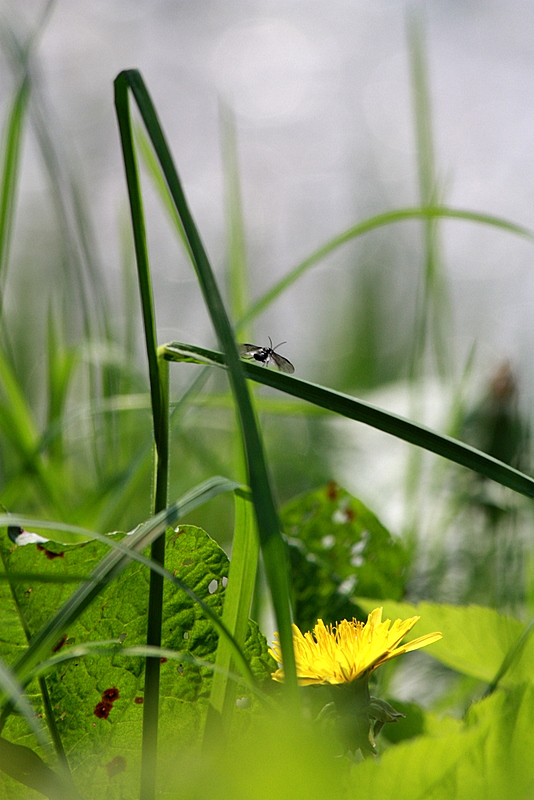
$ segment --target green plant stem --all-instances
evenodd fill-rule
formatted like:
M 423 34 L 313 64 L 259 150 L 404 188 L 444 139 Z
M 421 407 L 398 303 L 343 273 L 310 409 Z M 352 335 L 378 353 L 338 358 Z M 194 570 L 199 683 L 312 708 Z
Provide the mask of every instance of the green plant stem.
M 145 688 L 143 712 L 143 737 L 141 771 L 141 798 L 152 797 L 155 791 L 157 753 L 159 705 L 160 663 L 159 657 L 147 657 L 145 668 Z M 156 457 L 156 472 L 154 506 L 154 514 L 165 509 L 168 503 L 169 451 L 169 373 L 168 364 L 162 359 L 158 359 L 160 391 L 162 405 L 155 433 Z M 161 574 L 151 570 L 150 579 L 147 631 L 147 646 L 161 647 L 164 578 Z M 164 533 L 153 542 L 151 549 L 151 557 L 154 562 L 164 566 L 166 537 Z
M 241 647 L 245 640 L 250 609 L 256 580 L 259 552 L 259 539 L 257 534 L 250 494 L 237 489 L 234 494 L 235 502 L 235 524 L 231 559 L 222 617 L 223 622 L 234 637 L 237 644 Z M 237 693 L 237 684 L 229 677 L 235 666 L 232 651 L 224 637 L 219 636 L 215 665 L 219 669 L 214 673 L 204 737 L 204 746 L 215 744 L 215 739 L 219 737 L 219 743 L 223 744 L 229 729 Z
M 121 139 L 130 206 L 148 363 L 156 455 L 156 484 L 154 502 L 155 513 L 164 510 L 167 504 L 168 466 L 168 372 L 157 354 L 157 331 L 139 175 L 134 146 L 128 89 L 115 82 L 115 102 Z M 154 800 L 156 788 L 157 732 L 159 709 L 160 660 L 152 657 L 146 660 L 141 777 L 141 799 Z M 162 576 L 151 570 L 150 581 L 147 635 L 147 645 L 159 646 L 161 642 L 163 587 Z M 165 551 L 165 535 L 163 534 L 152 544 L 151 553 L 153 561 L 163 566 Z

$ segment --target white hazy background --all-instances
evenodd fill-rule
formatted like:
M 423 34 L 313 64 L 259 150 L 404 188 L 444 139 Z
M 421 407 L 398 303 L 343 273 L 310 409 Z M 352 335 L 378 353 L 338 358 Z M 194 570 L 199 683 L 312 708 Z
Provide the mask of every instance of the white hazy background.
M 200 231 L 219 275 L 224 280 L 226 242 L 219 102 L 227 103 L 236 114 L 243 202 L 253 294 L 258 295 L 326 240 L 373 213 L 419 204 L 407 36 L 407 11 L 419 10 L 424 25 L 431 92 L 437 171 L 446 205 L 498 215 L 534 230 L 534 4 L 529 0 L 433 0 L 410 4 L 401 0 L 217 0 L 57 0 L 38 49 L 41 86 L 59 145 L 82 176 L 103 262 L 111 287 L 120 279 L 120 227 L 128 206 L 113 101 L 112 81 L 123 68 L 139 67 L 160 115 Z M 441 226 L 441 238 L 452 303 L 459 364 L 475 343 L 479 368 L 488 375 L 505 359 L 512 361 L 527 395 L 533 385 L 534 297 L 534 244 L 513 235 L 465 222 L 446 221 Z M 254 324 L 255 342 L 288 340 L 282 351 L 297 365 L 297 375 L 321 382 L 329 363 L 342 354 L 343 338 L 329 348 L 329 330 L 352 285 L 351 270 L 358 269 L 360 254 L 380 238 L 353 243 L 350 259 L 340 253 L 309 272 Z M 161 342 L 172 339 L 208 344 L 215 342 L 194 279 L 179 251 L 174 234 L 148 193 L 149 232 Z M 37 243 L 51 222 L 47 215 L 47 184 L 30 134 L 25 141 L 23 174 L 13 258 L 32 247 L 36 270 L 40 269 Z M 423 257 L 409 240 L 421 236 L 416 223 L 395 225 L 396 254 L 391 265 L 391 282 L 413 281 Z M 43 5 L 35 0 L 1 0 L 2 22 L 21 33 L 30 29 Z M 12 78 L 3 60 L 0 78 L 4 119 Z M 403 300 L 391 312 L 403 314 Z

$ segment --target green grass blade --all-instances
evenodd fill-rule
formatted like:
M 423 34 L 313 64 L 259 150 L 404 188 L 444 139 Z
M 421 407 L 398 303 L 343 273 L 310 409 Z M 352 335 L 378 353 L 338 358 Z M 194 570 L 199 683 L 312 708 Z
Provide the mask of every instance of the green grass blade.
M 168 464 L 169 453 L 168 442 L 168 372 L 164 367 L 164 362 L 159 362 L 157 354 L 157 334 L 155 312 L 146 238 L 146 233 L 139 174 L 135 151 L 127 85 L 116 80 L 115 85 L 115 103 L 128 190 L 140 293 L 148 361 L 156 453 L 156 487 L 153 511 L 161 511 L 167 504 Z M 141 797 L 153 797 L 156 777 L 160 667 L 159 659 L 149 658 L 146 663 L 145 674 L 145 701 L 143 711 L 143 737 L 141 779 Z M 155 570 L 150 573 L 149 604 L 147 626 L 147 645 L 159 646 L 161 642 L 163 587 L 162 577 Z M 151 556 L 154 562 L 164 565 L 165 541 L 163 535 L 153 543 Z
M 444 277 L 439 241 L 438 217 L 424 219 L 423 233 L 424 270 L 419 302 L 417 303 L 411 369 L 413 379 L 421 373 L 425 351 L 432 349 L 438 372 L 442 376 L 446 375 L 449 367 L 448 343 L 451 337 L 447 335 L 450 325 L 450 315 L 449 300 Z M 408 32 L 412 87 L 420 202 L 423 207 L 439 205 L 439 189 L 435 163 L 430 95 L 428 80 L 428 66 L 425 55 L 423 28 L 420 19 L 412 13 L 409 17 Z
M 248 322 L 260 314 L 290 286 L 298 280 L 306 271 L 320 262 L 344 244 L 368 232 L 387 225 L 407 220 L 442 218 L 467 221 L 491 226 L 534 241 L 534 232 L 524 227 L 492 215 L 441 206 L 432 206 L 417 208 L 407 208 L 386 212 L 370 218 L 347 229 L 330 240 L 316 250 L 295 267 L 254 303 L 239 321 L 238 326 L 239 331 Z
M 21 148 L 30 92 L 30 80 L 28 68 L 30 58 L 44 29 L 55 0 L 48 0 L 42 8 L 34 28 L 23 44 L 17 42 L 12 32 L 4 28 L 2 32 L 5 44 L 12 54 L 13 70 L 19 77 L 5 127 L 4 143 L 0 173 L 0 285 L 5 288 L 7 267 L 9 258 L 9 248 L 13 223 L 21 154 Z M 2 309 L 4 291 L 0 298 L 0 314 Z
M 0 27 L 5 52 L 9 59 L 9 66 L 16 76 L 23 75 L 27 78 L 31 91 L 29 110 L 32 125 L 50 183 L 51 195 L 62 234 L 59 242 L 62 250 L 60 261 L 65 268 L 65 283 L 71 300 L 82 316 L 85 332 L 89 336 L 93 330 L 95 318 L 100 322 L 100 328 L 107 330 L 110 317 L 108 299 L 102 280 L 102 272 L 99 268 L 95 256 L 97 249 L 84 201 L 84 195 L 79 186 L 79 170 L 73 169 L 65 158 L 65 153 L 59 151 L 57 131 L 53 129 L 51 114 L 47 110 L 46 100 L 41 90 L 40 65 L 36 52 L 39 39 L 43 32 L 55 0 L 50 0 L 43 5 L 35 27 L 26 40 L 21 41 L 16 31 L 5 26 Z
M 145 701 L 143 709 L 143 735 L 141 781 L 142 797 L 144 793 L 143 787 L 146 783 L 150 787 L 155 785 L 156 771 L 159 710 L 160 658 L 147 656 L 145 668 Z M 162 511 L 166 508 L 168 501 L 169 451 L 169 371 L 168 366 L 163 359 L 158 359 L 158 374 L 159 388 L 162 406 L 158 409 L 153 408 L 156 451 L 156 464 L 154 512 Z M 152 568 L 150 576 L 149 599 L 147 621 L 147 646 L 159 647 L 161 643 L 163 615 L 163 575 Z M 152 543 L 151 558 L 153 564 L 163 566 L 165 562 L 165 532 Z
M 153 104 L 139 72 L 135 69 L 120 73 L 115 82 L 118 114 L 125 117 L 129 114 L 126 96 L 130 88 L 134 96 L 182 223 L 201 289 L 221 346 L 226 354 L 230 380 L 241 422 L 249 476 L 267 577 L 274 606 L 284 659 L 286 674 L 285 687 L 295 703 L 297 686 L 292 637 L 289 580 L 286 551 L 274 502 L 262 444 L 231 326 L 206 253 L 184 195 L 183 190 Z M 120 127 L 125 128 L 127 124 L 123 122 Z
M 32 790 L 32 796 L 35 796 L 34 791 L 53 800 L 82 800 L 81 796 L 67 776 L 59 776 L 48 767 L 38 754 L 29 748 L 9 741 L 0 736 L 0 769 L 16 781 Z
M 64 418 L 68 393 L 75 368 L 79 357 L 77 351 L 64 345 L 60 331 L 60 325 L 54 314 L 50 312 L 48 316 L 47 345 L 47 372 L 48 376 L 47 395 L 48 402 L 47 415 L 47 428 L 41 440 L 41 448 L 44 449 L 46 440 L 48 453 L 58 466 L 63 460 L 64 455 L 63 444 L 63 431 L 61 423 Z M 54 431 L 57 435 L 51 435 Z
M 534 479 L 498 460 L 468 445 L 389 412 L 340 392 L 287 375 L 247 362 L 242 362 L 246 377 L 330 411 L 371 426 L 468 468 L 527 497 L 534 497 Z M 183 349 L 183 361 L 220 366 L 224 366 L 224 357 L 222 353 L 191 345 L 174 342 L 159 348 L 169 360 L 182 360 Z
M 244 314 L 249 304 L 249 275 L 248 271 L 244 221 L 243 214 L 237 148 L 237 135 L 234 115 L 226 105 L 222 104 L 220 108 L 220 116 L 222 136 L 223 171 L 225 182 L 225 207 L 227 220 L 229 295 L 230 307 L 233 319 L 240 319 Z M 246 329 L 242 329 L 241 333 L 248 342 L 252 337 Z
M 45 752 L 50 751 L 50 746 L 42 725 L 39 721 L 26 695 L 22 686 L 13 670 L 11 669 L 0 658 L 0 688 L 4 696 L 9 702 L 13 706 L 23 715 L 30 729 Z
M 29 92 L 29 82 L 25 74 L 16 92 L 8 118 L 0 174 L 0 284 L 5 287 L 7 266 L 9 257 L 9 248 L 14 215 L 19 169 L 23 128 L 26 114 Z M 3 291 L 0 300 L 0 312 L 2 305 Z
M 0 393 L 5 397 L 5 402 L 0 403 L 0 426 L 6 437 L 14 446 L 22 464 L 22 469 L 32 473 L 46 503 L 51 502 L 59 513 L 63 512 L 64 502 L 52 471 L 43 460 L 39 452 L 40 442 L 39 432 L 30 407 L 13 370 L 1 348 L 0 349 Z
M 133 133 L 130 114 L 128 92 L 116 82 L 115 89 L 115 102 L 128 190 L 138 275 L 139 289 L 141 300 L 145 338 L 155 430 L 158 422 L 162 417 L 162 401 L 158 367 L 156 322 L 146 237 L 146 232 L 138 167 L 133 144 Z
M 259 551 L 259 544 L 250 494 L 238 489 L 234 494 L 235 502 L 235 529 L 232 544 L 232 554 L 223 610 L 223 621 L 240 647 L 244 642 L 256 579 Z M 229 678 L 233 667 L 233 652 L 226 638 L 220 637 L 215 661 L 218 671 L 214 674 L 210 699 L 210 711 L 214 710 L 222 719 L 223 733 L 227 735 L 236 698 L 237 684 Z M 208 713 L 205 742 L 220 730 L 217 724 L 210 725 L 210 714 Z
M 135 141 L 147 172 L 153 183 L 157 193 L 164 206 L 175 229 L 187 253 L 189 254 L 188 244 L 180 218 L 166 184 L 153 150 L 147 137 L 143 129 L 140 125 L 135 125 L 134 129 Z

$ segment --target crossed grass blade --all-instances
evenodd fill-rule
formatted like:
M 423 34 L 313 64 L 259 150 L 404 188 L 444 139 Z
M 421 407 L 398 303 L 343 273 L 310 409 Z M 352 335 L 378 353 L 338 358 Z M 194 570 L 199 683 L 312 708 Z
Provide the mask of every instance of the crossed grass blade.
M 468 468 L 527 497 L 534 497 L 534 478 L 460 441 L 436 432 L 416 423 L 340 392 L 250 363 L 244 363 L 243 367 L 246 377 L 330 411 L 371 426 Z M 223 353 L 192 345 L 173 342 L 159 348 L 166 359 L 225 367 Z

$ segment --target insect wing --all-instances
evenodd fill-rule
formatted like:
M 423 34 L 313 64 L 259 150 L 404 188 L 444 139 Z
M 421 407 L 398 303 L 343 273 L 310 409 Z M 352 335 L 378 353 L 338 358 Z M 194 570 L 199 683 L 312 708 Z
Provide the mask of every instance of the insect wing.
M 238 346 L 238 352 L 241 357 L 250 358 L 254 358 L 254 354 L 264 349 L 252 344 L 244 343 Z
M 295 370 L 294 366 L 289 360 L 284 357 L 273 351 L 271 354 L 271 359 L 277 367 L 279 371 L 289 374 L 293 374 Z

